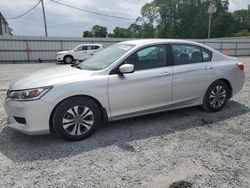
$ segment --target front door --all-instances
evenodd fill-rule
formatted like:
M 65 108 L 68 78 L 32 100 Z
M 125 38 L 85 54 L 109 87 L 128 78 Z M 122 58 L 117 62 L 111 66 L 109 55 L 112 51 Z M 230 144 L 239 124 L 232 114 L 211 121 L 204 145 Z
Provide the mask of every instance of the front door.
M 135 115 L 139 113 L 147 113 L 148 111 L 160 109 L 165 107 L 171 104 L 172 96 L 172 67 L 167 65 L 166 49 L 166 45 L 157 45 L 153 46 L 150 46 L 139 50 L 129 57 L 124 63 L 133 64 L 135 67 L 135 71 L 131 73 L 120 75 L 122 74 L 113 74 L 109 75 L 109 81 L 108 92 L 110 109 L 112 118 L 120 118 L 123 116 L 131 116 Z

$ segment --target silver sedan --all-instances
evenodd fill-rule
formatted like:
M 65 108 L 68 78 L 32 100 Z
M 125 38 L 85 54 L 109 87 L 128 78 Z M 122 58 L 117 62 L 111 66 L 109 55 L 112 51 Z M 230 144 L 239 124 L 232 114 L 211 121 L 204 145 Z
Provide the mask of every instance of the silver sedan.
M 235 58 L 226 56 L 202 44 L 181 40 L 169 40 L 156 39 L 152 40 L 137 40 L 118 43 L 109 47 L 78 65 L 66 65 L 62 67 L 53 68 L 34 73 L 12 84 L 9 88 L 5 102 L 5 109 L 8 115 L 9 127 L 27 134 L 49 134 L 52 130 L 62 137 L 69 140 L 80 140 L 89 136 L 105 121 L 110 121 L 181 108 L 200 105 L 209 112 L 216 112 L 222 109 L 233 95 L 240 91 L 244 83 L 245 76 L 244 71 L 244 65 Z

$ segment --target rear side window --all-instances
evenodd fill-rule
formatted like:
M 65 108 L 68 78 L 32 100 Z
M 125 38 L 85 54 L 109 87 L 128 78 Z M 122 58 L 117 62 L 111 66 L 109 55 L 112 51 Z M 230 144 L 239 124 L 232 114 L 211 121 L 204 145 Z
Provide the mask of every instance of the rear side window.
M 206 49 L 202 48 L 201 51 L 202 49 L 203 61 L 204 62 L 208 62 L 212 61 L 212 52 Z
M 87 46 L 87 50 L 92 50 L 92 46 Z
M 212 53 L 210 51 L 200 47 L 199 46 L 182 44 L 173 44 L 172 47 L 173 54 L 175 62 L 175 65 L 180 65 L 191 64 L 196 63 L 207 62 L 211 61 L 212 57 Z

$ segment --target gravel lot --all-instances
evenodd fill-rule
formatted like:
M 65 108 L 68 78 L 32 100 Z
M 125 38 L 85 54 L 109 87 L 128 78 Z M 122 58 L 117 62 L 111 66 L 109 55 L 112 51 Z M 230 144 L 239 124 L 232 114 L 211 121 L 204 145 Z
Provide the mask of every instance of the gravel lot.
M 245 86 L 241 92 L 232 98 L 224 110 L 217 113 L 207 113 L 196 107 L 114 122 L 104 126 L 91 137 L 85 140 L 77 142 L 67 142 L 53 135 L 39 136 L 28 136 L 14 131 L 6 127 L 6 117 L 2 104 L 4 100 L 7 88 L 10 82 L 31 72 L 43 68 L 64 65 L 46 64 L 18 64 L 8 65 L 0 65 L 0 98 L 1 102 L 0 109 L 0 187 L 130 187 L 159 187 L 166 188 L 174 182 L 182 180 L 191 183 L 193 187 L 216 187 L 225 188 L 236 187 L 243 188 L 250 187 L 250 84 L 250 75 L 248 71 Z M 249 71 L 250 68 L 250 58 L 241 58 Z

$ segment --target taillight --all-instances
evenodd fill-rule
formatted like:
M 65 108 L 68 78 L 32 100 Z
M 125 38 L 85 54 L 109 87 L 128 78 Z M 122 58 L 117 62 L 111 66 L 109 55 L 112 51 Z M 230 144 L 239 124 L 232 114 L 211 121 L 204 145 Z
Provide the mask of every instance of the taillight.
M 242 71 L 243 73 L 245 68 L 243 63 L 238 62 L 237 64 L 236 62 L 236 64 L 241 71 Z

